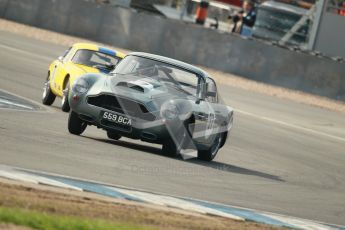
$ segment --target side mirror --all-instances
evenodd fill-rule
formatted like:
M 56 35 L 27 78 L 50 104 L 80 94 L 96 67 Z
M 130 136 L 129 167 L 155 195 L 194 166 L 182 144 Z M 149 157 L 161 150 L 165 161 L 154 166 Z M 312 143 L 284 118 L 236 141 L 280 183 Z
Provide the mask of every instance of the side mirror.
M 208 97 L 216 97 L 217 96 L 216 92 L 207 92 L 206 95 Z
M 115 65 L 111 63 L 107 62 L 105 65 L 106 68 L 111 71 L 112 70 L 114 69 L 116 65 Z
M 207 92 L 207 83 L 202 83 L 198 85 L 199 90 L 198 88 L 199 94 L 198 92 L 197 98 L 195 102 L 196 104 L 200 104 L 202 100 L 203 101 L 204 101 L 206 97 L 206 94 L 203 92 Z
M 208 83 L 206 87 L 207 89 L 206 93 L 206 97 L 216 97 L 217 95 L 217 90 L 215 84 L 211 83 Z
M 59 56 L 58 59 L 61 63 L 63 60 L 63 56 Z

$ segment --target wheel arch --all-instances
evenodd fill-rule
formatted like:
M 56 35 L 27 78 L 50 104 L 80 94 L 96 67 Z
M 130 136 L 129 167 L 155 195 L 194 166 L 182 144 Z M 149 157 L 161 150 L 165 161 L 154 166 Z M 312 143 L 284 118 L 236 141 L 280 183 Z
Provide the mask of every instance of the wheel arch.
M 64 78 L 62 88 L 63 91 L 66 87 L 67 83 L 70 79 L 71 77 L 69 73 L 68 72 Z
M 54 84 L 52 80 L 50 75 L 51 73 L 50 69 L 48 69 L 46 80 L 48 81 L 49 79 L 49 84 L 52 91 L 56 96 L 56 90 L 55 92 Z
M 225 144 L 227 140 L 228 132 L 229 131 L 227 131 L 223 133 L 223 136 L 222 141 L 220 147 L 221 149 Z
M 191 111 L 191 113 L 187 119 L 185 121 L 185 125 L 189 125 L 193 124 L 192 129 L 193 130 L 188 129 L 187 131 L 188 131 L 190 135 L 193 135 L 195 121 L 195 117 L 193 113 Z

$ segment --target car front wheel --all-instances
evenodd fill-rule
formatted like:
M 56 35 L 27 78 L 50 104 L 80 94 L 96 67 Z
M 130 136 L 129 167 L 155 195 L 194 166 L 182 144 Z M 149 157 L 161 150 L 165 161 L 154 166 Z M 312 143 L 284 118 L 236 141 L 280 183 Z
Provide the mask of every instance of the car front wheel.
M 222 144 L 223 138 L 224 138 L 224 134 L 222 133 L 218 133 L 215 137 L 214 141 L 210 147 L 209 149 L 203 150 L 198 150 L 198 159 L 205 161 L 211 161 L 214 159 L 218 152 Z
M 176 156 L 180 155 L 181 151 L 192 144 L 192 134 L 190 134 L 194 131 L 190 130 L 190 128 L 191 120 L 187 120 L 183 122 L 183 126 L 174 131 L 175 127 L 173 124 L 170 128 L 172 133 L 170 135 L 174 135 L 174 138 L 171 136 L 163 143 L 162 150 L 163 154 L 173 157 L 178 157 Z M 178 127 L 180 126 L 175 126 Z
M 69 115 L 68 125 L 68 129 L 70 133 L 75 135 L 79 135 L 83 133 L 87 126 L 87 123 L 83 121 L 79 118 L 78 114 L 72 111 L 71 111 Z
M 109 139 L 118 140 L 121 138 L 121 135 L 120 135 L 116 133 L 111 131 L 107 131 L 107 135 Z
M 44 84 L 43 91 L 42 99 L 42 103 L 45 105 L 52 105 L 54 103 L 56 96 L 51 90 L 50 85 L 50 74 L 48 74 L 48 76 Z
M 172 138 L 167 139 L 163 144 L 162 149 L 163 154 L 168 155 L 166 156 L 177 157 L 179 155 L 179 151 L 178 151 L 177 147 Z

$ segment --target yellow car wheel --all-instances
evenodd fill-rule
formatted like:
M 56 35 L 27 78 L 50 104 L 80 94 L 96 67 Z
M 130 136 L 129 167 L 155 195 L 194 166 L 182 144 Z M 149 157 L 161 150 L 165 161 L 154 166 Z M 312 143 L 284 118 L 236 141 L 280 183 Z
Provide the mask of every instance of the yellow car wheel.
M 55 96 L 51 90 L 50 85 L 50 74 L 48 74 L 48 75 L 43 88 L 42 103 L 45 105 L 49 105 L 53 104 L 54 100 L 55 102 L 56 94 Z
M 66 81 L 68 82 L 64 85 L 66 85 L 63 91 L 62 102 L 62 108 L 61 106 L 62 111 L 67 112 L 71 111 L 70 110 L 69 101 L 68 102 L 69 86 L 69 80 Z

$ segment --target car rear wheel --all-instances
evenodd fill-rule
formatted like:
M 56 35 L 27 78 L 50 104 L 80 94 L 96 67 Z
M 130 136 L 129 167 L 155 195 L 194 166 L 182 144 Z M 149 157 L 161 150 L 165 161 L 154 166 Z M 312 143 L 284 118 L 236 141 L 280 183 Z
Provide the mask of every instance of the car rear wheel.
M 215 137 L 214 141 L 210 148 L 206 150 L 198 150 L 198 159 L 205 161 L 211 161 L 214 159 L 218 152 L 221 146 L 223 141 L 224 135 L 223 133 L 218 133 Z
M 118 134 L 112 131 L 107 131 L 107 135 L 109 139 L 118 140 L 121 138 L 121 135 Z
M 70 89 L 69 84 L 69 80 L 67 80 L 67 81 L 64 91 L 63 89 L 62 105 L 61 107 L 62 111 L 67 112 L 71 111 L 70 110 L 69 101 L 68 102 L 69 87 Z
M 71 111 L 69 115 L 68 125 L 68 129 L 71 134 L 78 135 L 82 134 L 85 130 L 87 126 L 87 123 L 83 121 L 79 118 L 78 114 L 72 111 Z
M 52 105 L 54 102 L 56 97 L 51 90 L 50 85 L 50 74 L 48 74 L 46 81 L 45 81 L 43 89 L 42 102 L 45 105 Z

